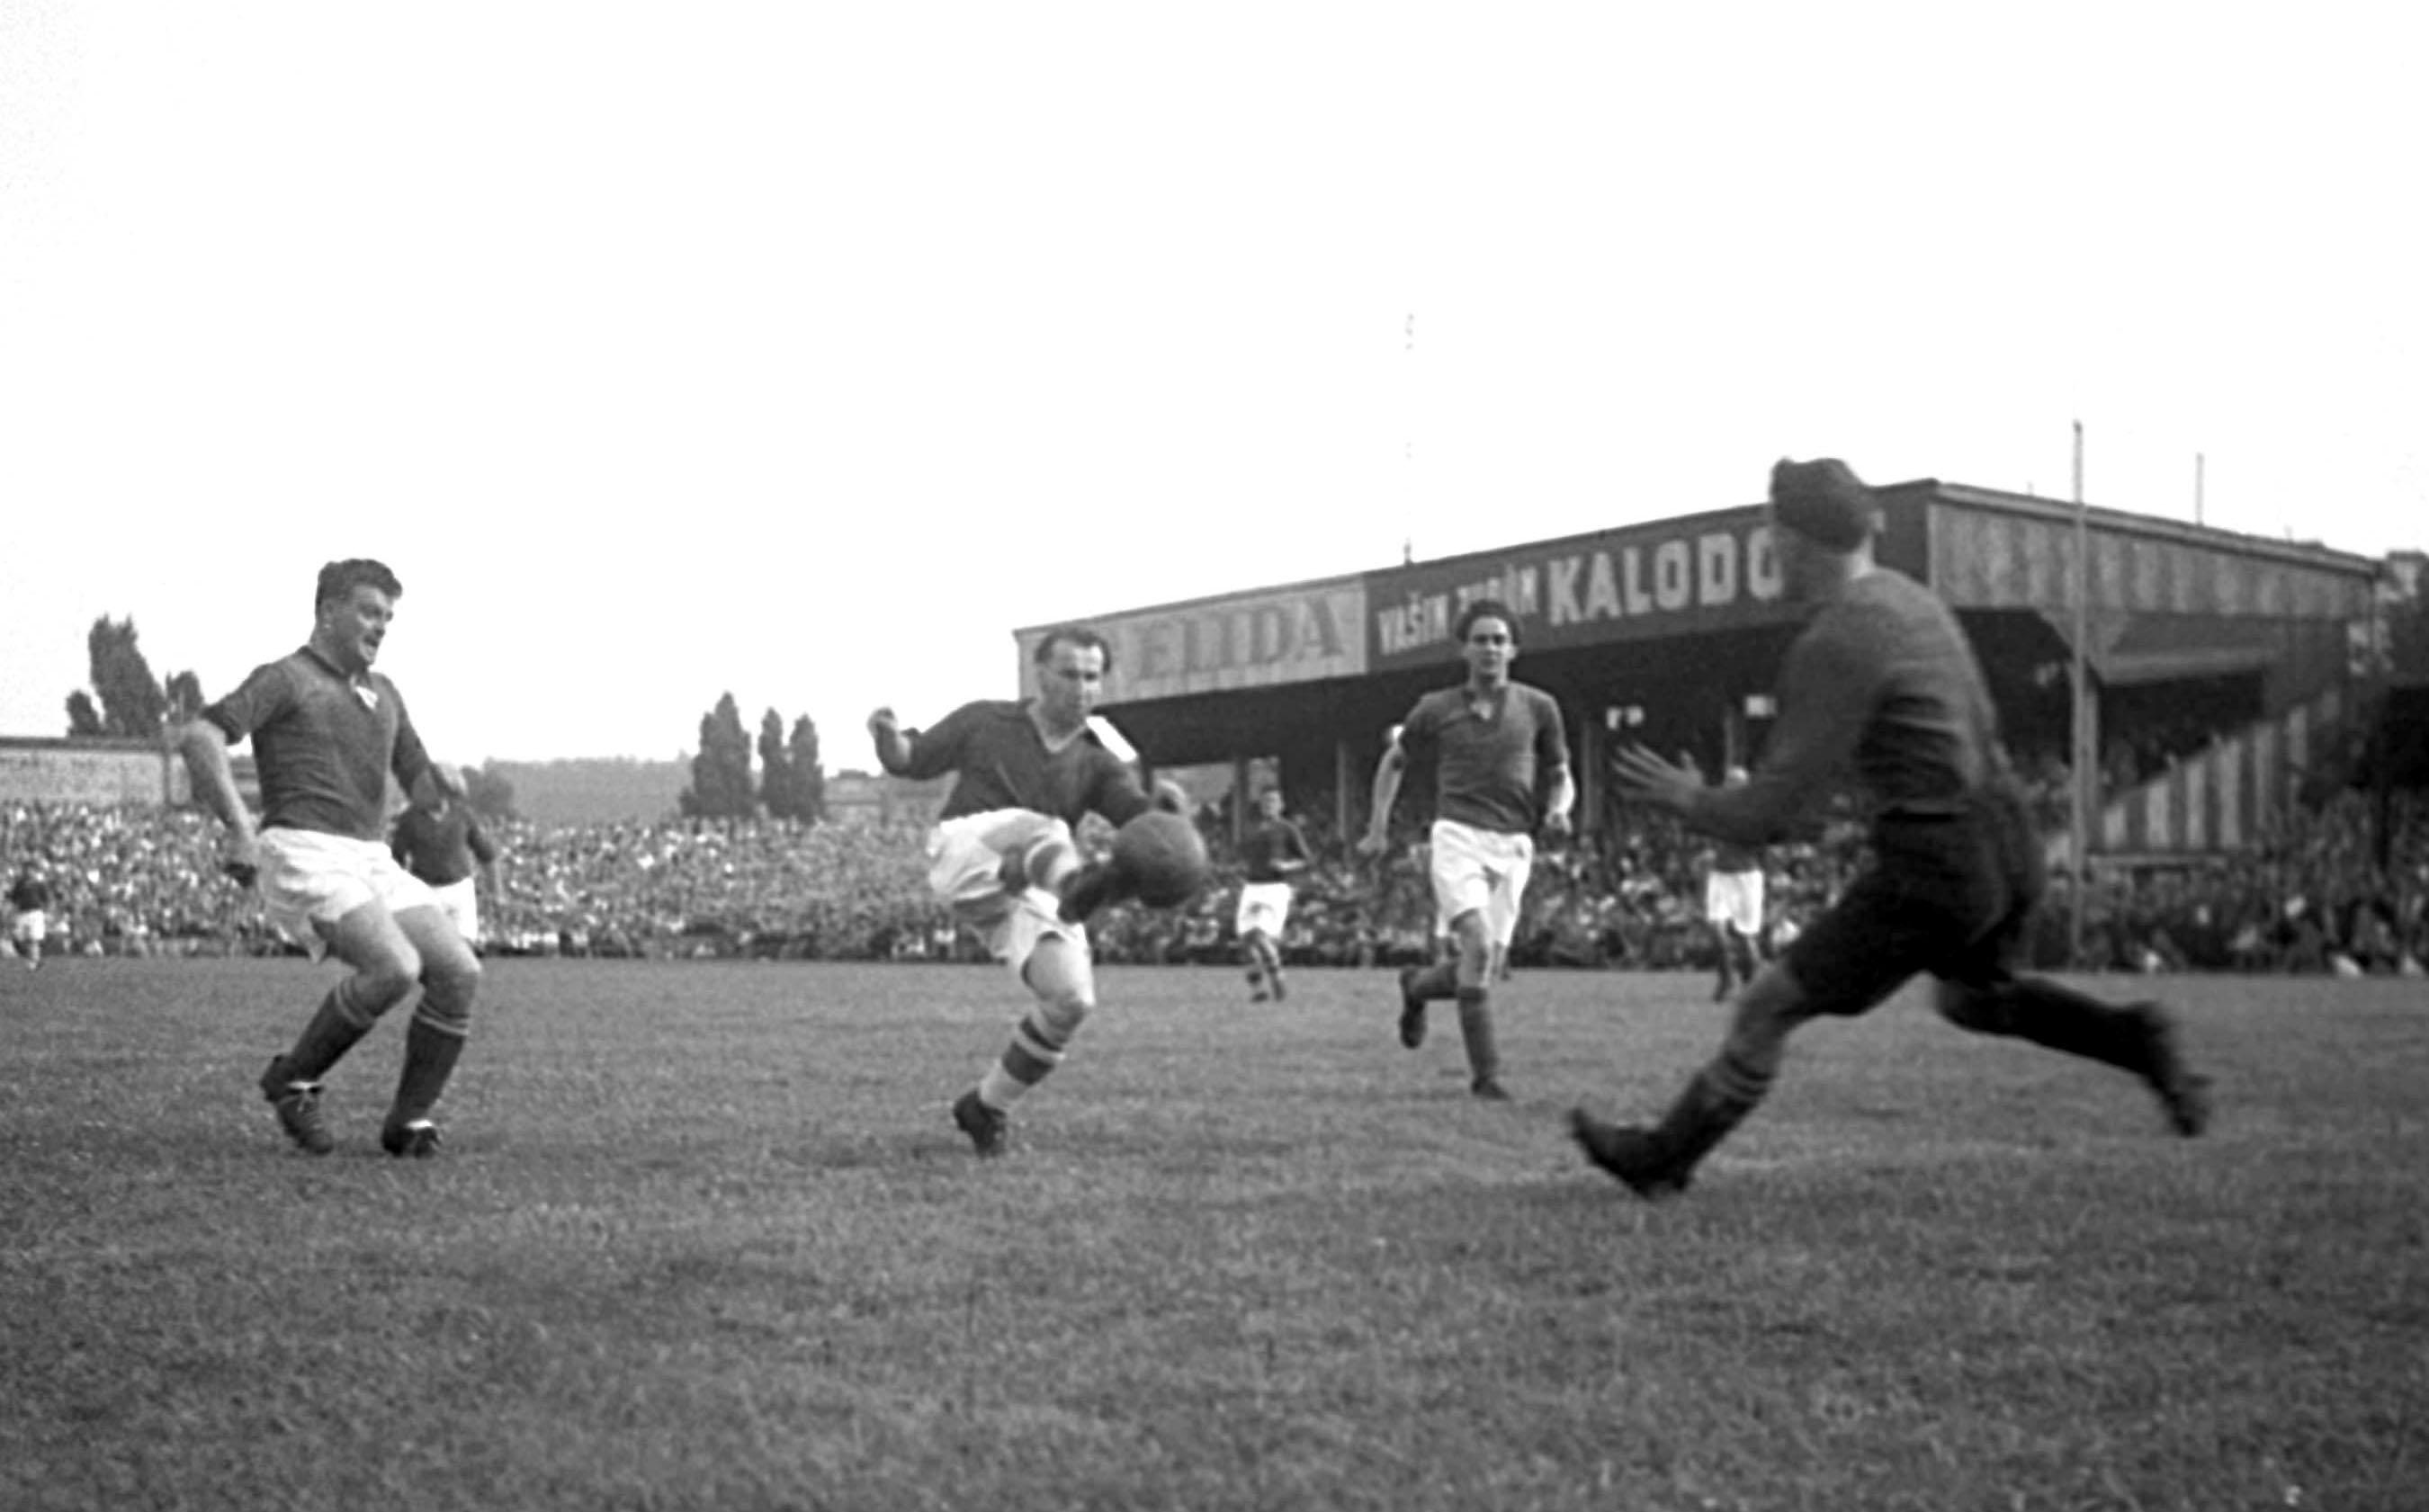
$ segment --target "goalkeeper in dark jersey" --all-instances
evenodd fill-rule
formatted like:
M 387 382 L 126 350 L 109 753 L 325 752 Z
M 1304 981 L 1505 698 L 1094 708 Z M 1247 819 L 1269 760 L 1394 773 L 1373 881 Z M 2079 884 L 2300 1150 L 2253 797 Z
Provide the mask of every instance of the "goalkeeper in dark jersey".
M 1095 909 L 1134 892 L 1115 863 L 1082 865 L 1072 830 L 1091 812 L 1117 827 L 1155 806 L 1181 813 L 1186 797 L 1167 781 L 1148 795 L 1125 762 L 1105 745 L 1092 715 L 1110 666 L 1111 649 L 1097 631 L 1066 625 L 1048 631 L 1033 653 L 1038 688 L 1027 700 L 967 703 L 926 731 L 903 729 L 891 709 L 878 709 L 868 721 L 879 763 L 888 774 L 920 780 L 952 774 L 957 778 L 925 846 L 930 890 L 1011 969 L 1034 998 L 998 1060 L 951 1106 L 951 1118 L 983 1158 L 1005 1153 L 1009 1108 L 1053 1071 L 1097 999 L 1085 920 Z
M 1875 500 L 1842 461 L 1780 462 L 1771 475 L 1770 514 L 1788 592 L 1817 609 L 1789 653 L 1780 680 L 1780 715 L 1753 780 L 1740 787 L 1709 788 L 1696 774 L 1637 748 L 1615 758 L 1615 776 L 1627 796 L 1676 811 L 1689 827 L 1743 846 L 1777 842 L 1809 820 L 1833 781 L 1849 772 L 1870 808 L 1872 862 L 1840 899 L 1740 994 L 1725 1043 L 1656 1126 L 1614 1126 L 1576 1110 L 1572 1128 L 1591 1161 L 1647 1199 L 1684 1191 L 1696 1166 L 1769 1093 L 1789 1034 L 1813 1017 L 1864 1013 L 1920 972 L 1937 978 L 1936 1009 L 1960 1027 L 2029 1042 L 2117 1067 L 2145 1081 L 2179 1135 L 2201 1134 L 2208 1116 L 2207 1082 L 2186 1067 L 2173 1018 L 2156 1003 L 2113 1006 L 2045 978 L 2017 974 L 2030 919 L 2046 883 L 2040 841 L 2024 793 L 2008 769 L 1982 674 L 1953 612 L 1925 587 L 1872 561 Z

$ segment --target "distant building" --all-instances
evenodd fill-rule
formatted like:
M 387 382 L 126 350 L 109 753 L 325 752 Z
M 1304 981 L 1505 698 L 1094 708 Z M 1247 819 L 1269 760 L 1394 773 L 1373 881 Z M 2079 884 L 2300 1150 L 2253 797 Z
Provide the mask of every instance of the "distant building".
M 126 738 L 0 736 L 0 802 L 71 802 L 105 806 L 132 805 L 182 807 L 191 802 L 188 772 L 173 743 Z M 255 810 L 260 807 L 258 781 L 252 754 L 247 751 L 232 753 L 231 763 L 240 796 Z
M 178 804 L 187 800 L 187 775 L 174 751 L 163 743 L 138 739 L 0 736 L 0 800 L 153 805 Z

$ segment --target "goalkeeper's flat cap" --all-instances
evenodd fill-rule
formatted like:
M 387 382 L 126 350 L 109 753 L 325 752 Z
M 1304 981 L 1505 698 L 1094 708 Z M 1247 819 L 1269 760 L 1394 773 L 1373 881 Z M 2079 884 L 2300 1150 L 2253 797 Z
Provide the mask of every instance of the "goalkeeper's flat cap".
M 1803 462 L 1782 459 L 1775 464 L 1770 479 L 1770 501 L 1776 521 L 1825 549 L 1839 552 L 1853 551 L 1869 538 L 1875 527 L 1878 503 L 1872 490 L 1839 458 L 1825 458 Z

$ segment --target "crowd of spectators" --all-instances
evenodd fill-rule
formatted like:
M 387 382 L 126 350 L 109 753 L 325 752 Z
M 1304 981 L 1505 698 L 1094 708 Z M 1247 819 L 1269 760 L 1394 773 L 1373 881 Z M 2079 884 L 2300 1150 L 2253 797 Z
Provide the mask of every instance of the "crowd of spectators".
M 567 827 L 497 821 L 499 887 L 484 895 L 485 949 L 491 954 L 848 960 L 977 960 L 973 946 L 927 892 L 917 828 L 670 819 L 665 822 Z M 2037 963 L 2117 970 L 2420 973 L 2429 946 L 2429 797 L 2397 794 L 2386 818 L 2387 862 L 2370 796 L 2349 791 L 2302 812 L 2253 853 L 2226 861 L 2098 872 L 2086 898 L 2079 957 L 2064 875 L 2041 917 Z M 296 948 L 265 923 L 255 896 L 219 877 L 212 823 L 194 811 L 21 802 L 0 806 L 0 867 L 39 864 L 52 887 L 52 949 L 81 955 L 281 953 Z M 1664 816 L 1615 809 L 1603 824 L 1540 856 L 1512 954 L 1514 967 L 1703 969 L 1712 962 L 1700 903 L 1709 846 Z M 1421 963 L 1436 948 L 1420 827 L 1409 824 L 1386 859 L 1365 862 L 1321 819 L 1301 819 L 1319 861 L 1301 879 L 1284 949 L 1296 965 Z M 1232 962 L 1231 913 L 1238 874 L 1222 813 L 1206 814 L 1219 882 L 1181 910 L 1108 910 L 1095 929 L 1100 958 L 1118 962 Z M 1769 851 L 1770 929 L 1776 945 L 1837 896 L 1862 856 L 1859 828 L 1842 820 L 1813 841 Z
M 2318 804 L 2299 809 L 2250 854 L 2173 865 L 2148 865 L 2107 878 L 2086 893 L 2082 961 L 2094 969 L 2420 975 L 2429 960 L 2429 795 L 2389 794 L 2383 814 L 2372 795 L 2347 789 Z M 2042 915 L 2044 931 L 2065 929 L 2069 912 L 2062 876 L 2057 905 Z M 2053 960 L 2067 959 L 2064 940 L 2044 940 L 2039 948 Z
M 168 810 L 148 806 L 97 806 L 80 803 L 17 802 L 0 805 L 0 864 L 11 877 L 29 864 L 39 869 L 53 896 L 48 917 L 55 951 L 80 954 L 146 954 L 162 951 L 225 953 L 273 942 L 251 896 L 228 885 L 219 873 L 214 822 L 198 810 Z

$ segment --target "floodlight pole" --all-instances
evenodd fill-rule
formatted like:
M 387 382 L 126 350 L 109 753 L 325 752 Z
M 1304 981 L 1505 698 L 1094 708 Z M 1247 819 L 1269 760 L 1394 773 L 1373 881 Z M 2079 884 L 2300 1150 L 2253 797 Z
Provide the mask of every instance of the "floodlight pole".
M 2069 921 L 2070 966 L 2081 967 L 2089 870 L 2088 857 L 2096 754 L 2091 748 L 2088 644 L 2089 550 L 2088 513 L 2084 500 L 2084 442 L 2082 422 L 2073 422 L 2073 492 L 2074 525 L 2071 740 L 2073 749 L 2070 859 L 2073 880 Z

